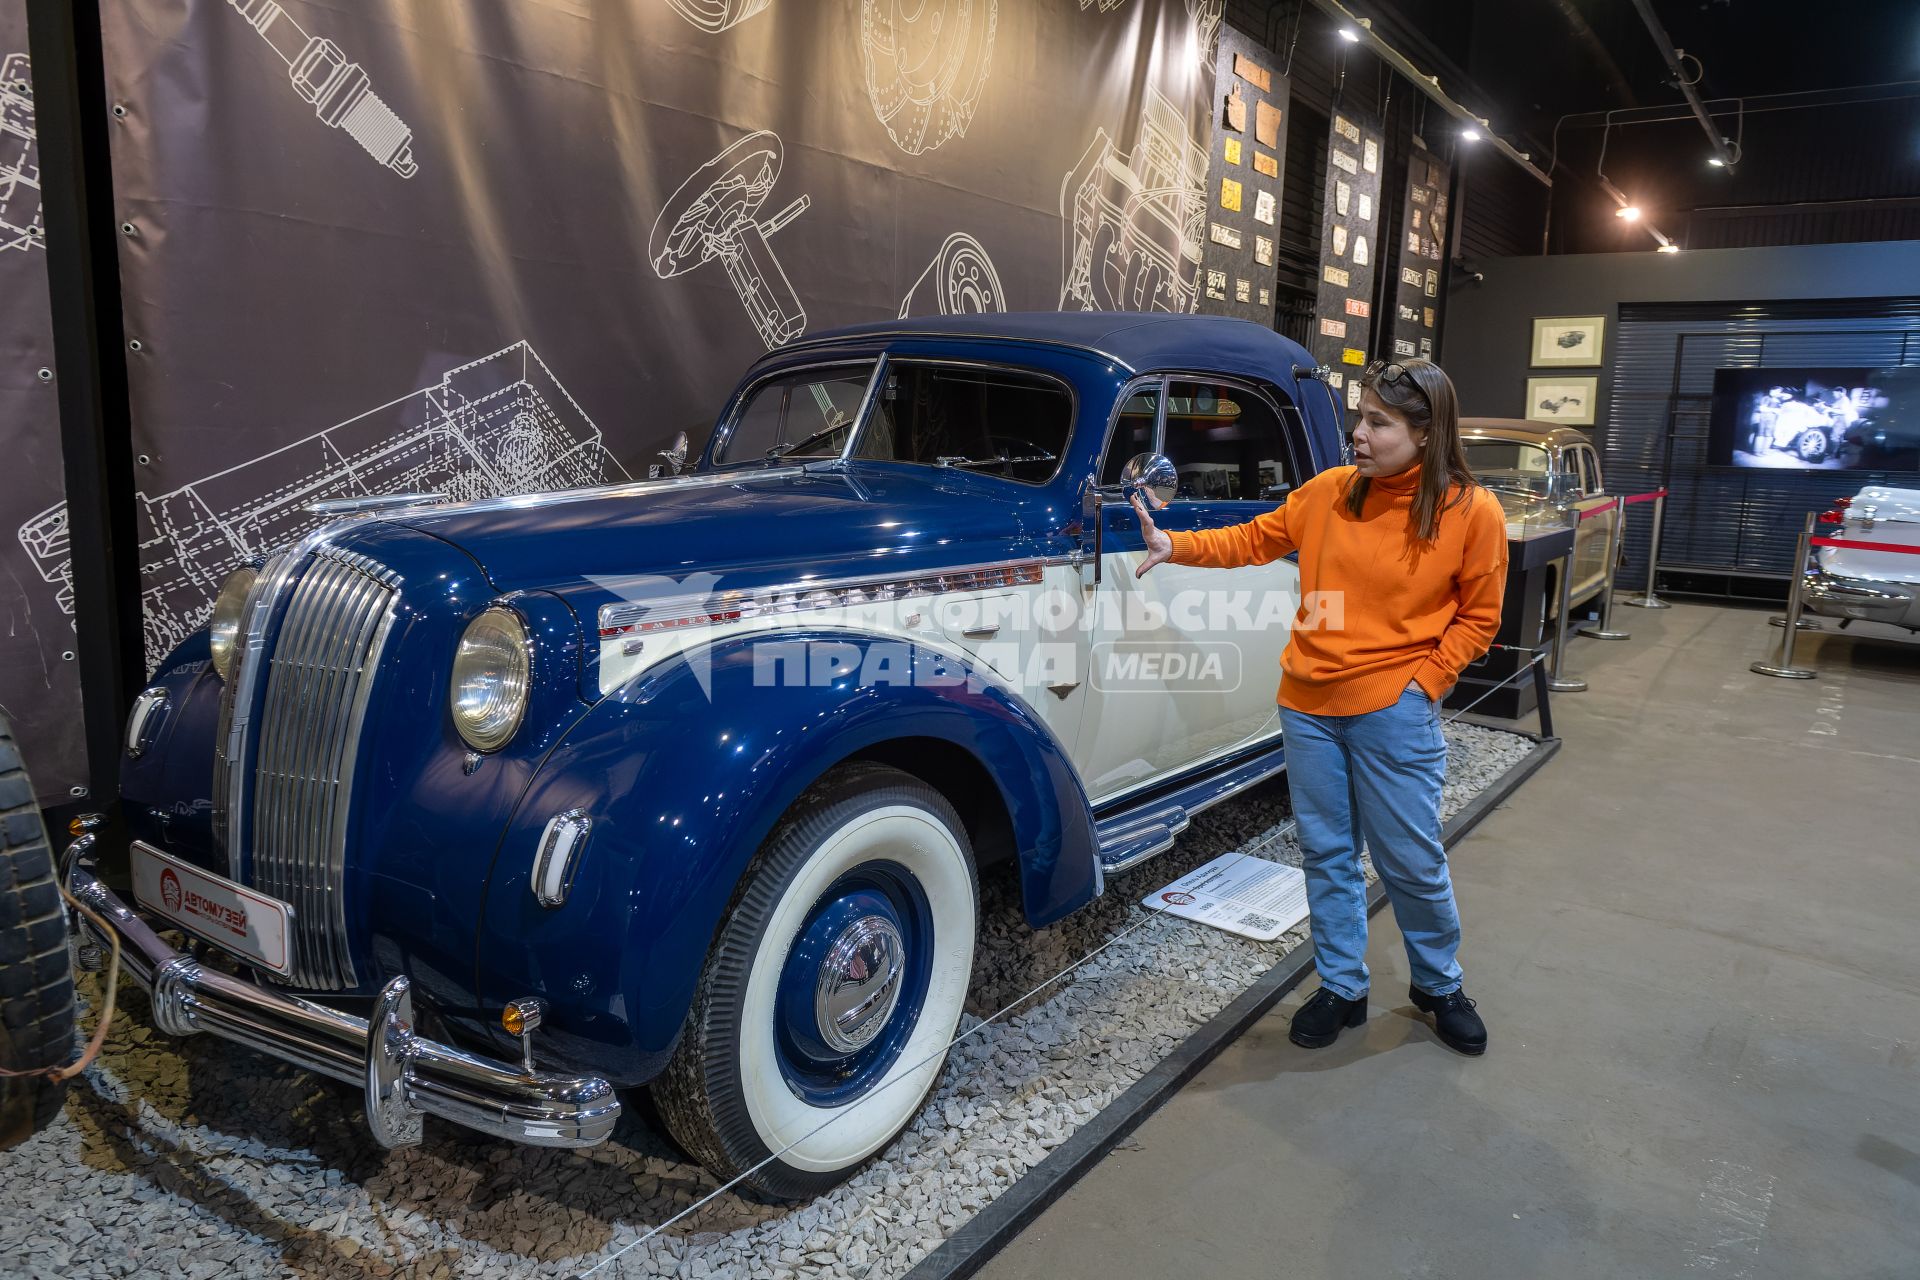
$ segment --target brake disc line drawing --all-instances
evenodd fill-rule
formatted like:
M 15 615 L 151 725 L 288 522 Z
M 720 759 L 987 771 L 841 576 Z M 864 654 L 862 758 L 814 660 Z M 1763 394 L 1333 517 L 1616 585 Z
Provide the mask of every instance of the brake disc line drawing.
M 343 130 L 378 163 L 405 178 L 413 177 L 419 168 L 412 152 L 412 131 L 370 87 L 370 77 L 358 63 L 349 63 L 340 47 L 325 37 L 311 37 L 275 0 L 227 0 L 230 5 L 288 66 L 290 83 L 301 99 L 313 106 L 317 117 L 329 127 Z
M 861 50 L 868 93 L 875 113 L 896 145 L 908 154 L 919 155 L 965 133 L 973 118 L 989 71 L 998 17 L 998 0 L 861 0 Z
M 952 315 L 1008 311 L 1006 295 L 993 264 L 981 243 L 967 232 L 949 234 L 936 255 L 904 297 L 897 317 L 903 319 L 916 315 Z
M 1060 309 L 1190 312 L 1199 304 L 1207 150 L 1190 140 L 1185 117 L 1162 93 L 1149 89 L 1131 155 L 1123 154 L 1105 128 L 1100 129 L 1079 163 L 1064 178 L 1060 192 L 1065 254 Z
M 26 53 L 12 53 L 0 63 L 0 250 L 44 248 L 40 177 L 37 155 L 36 117 L 30 73 L 30 59 Z
M 767 9 L 773 0 L 666 0 L 671 8 L 689 23 L 709 34 L 719 34 Z
M 745 136 L 700 166 L 673 194 L 656 220 L 649 240 L 649 260 L 660 279 L 671 279 L 718 259 L 765 345 L 772 350 L 804 333 L 807 317 L 799 297 L 769 244 L 769 238 L 810 206 L 810 196 L 802 194 L 772 218 L 756 222 L 756 214 L 769 197 L 783 167 L 784 145 L 774 132 L 763 130 Z

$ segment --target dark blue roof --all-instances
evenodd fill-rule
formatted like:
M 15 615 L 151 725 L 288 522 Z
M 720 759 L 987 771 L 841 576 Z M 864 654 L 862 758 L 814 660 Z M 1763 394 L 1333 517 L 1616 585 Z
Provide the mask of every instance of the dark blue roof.
M 1316 362 L 1303 347 L 1271 330 L 1248 321 L 1228 317 L 1119 312 L 1030 312 L 979 314 L 903 319 L 847 327 L 806 336 L 791 347 L 861 338 L 921 335 L 948 335 L 978 339 L 1010 339 L 1073 346 L 1112 356 L 1136 371 L 1189 368 L 1264 377 L 1284 385 L 1293 383 L 1295 366 L 1313 367 Z

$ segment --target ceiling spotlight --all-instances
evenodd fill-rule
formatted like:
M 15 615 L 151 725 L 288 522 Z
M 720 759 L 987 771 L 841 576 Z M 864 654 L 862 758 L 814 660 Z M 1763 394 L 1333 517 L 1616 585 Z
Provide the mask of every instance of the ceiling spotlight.
M 1615 210 L 1615 215 L 1629 222 L 1636 221 L 1640 218 L 1641 214 L 1639 207 L 1629 204 Z
M 1656 252 L 1672 254 L 1680 252 L 1680 248 L 1677 244 L 1670 242 L 1659 245 Z
M 1349 27 L 1343 27 L 1338 30 L 1339 39 L 1349 43 L 1357 43 L 1360 38 L 1358 32 Z
M 1479 131 L 1469 126 L 1469 127 L 1462 129 L 1459 135 L 1462 141 L 1471 142 L 1479 140 L 1481 136 Z
M 1725 167 L 1725 163 L 1718 155 L 1707 158 L 1707 164 L 1713 167 Z

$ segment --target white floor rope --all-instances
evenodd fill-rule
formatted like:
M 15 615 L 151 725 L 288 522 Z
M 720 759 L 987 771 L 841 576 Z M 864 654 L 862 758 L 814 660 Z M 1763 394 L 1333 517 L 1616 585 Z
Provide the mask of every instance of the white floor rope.
M 629 1113 L 610 1142 L 588 1152 L 535 1149 L 494 1142 L 430 1120 L 423 1146 L 387 1153 L 366 1136 L 356 1092 L 205 1036 L 176 1042 L 149 1029 L 143 994 L 123 989 L 124 1014 L 96 1065 L 72 1083 L 64 1112 L 48 1130 L 0 1157 L 0 1236 L 14 1243 L 0 1271 L 52 1277 L 148 1275 L 481 1276 L 899 1276 L 1031 1168 L 1304 940 L 1304 927 L 1264 944 L 1137 908 L 1143 894 L 1234 848 L 1298 865 L 1300 852 L 1286 826 L 1285 782 L 1276 780 L 1200 815 L 1172 851 L 1111 882 L 1105 898 L 1039 934 L 1024 925 L 1010 876 L 985 877 L 978 958 L 961 1039 L 926 1108 L 897 1143 L 847 1184 L 805 1206 L 765 1206 L 723 1191 Z M 1499 779 L 1536 745 L 1513 733 L 1450 723 L 1449 816 Z M 1044 983 L 1042 991 L 985 1027 L 978 1022 Z

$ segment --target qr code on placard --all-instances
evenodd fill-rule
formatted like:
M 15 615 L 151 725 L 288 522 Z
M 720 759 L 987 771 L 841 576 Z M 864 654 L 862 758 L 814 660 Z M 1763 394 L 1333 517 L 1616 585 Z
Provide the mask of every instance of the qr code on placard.
M 1278 920 L 1254 913 L 1248 913 L 1241 918 L 1238 923 L 1242 926 L 1258 930 L 1270 930 L 1275 928 L 1280 924 Z

